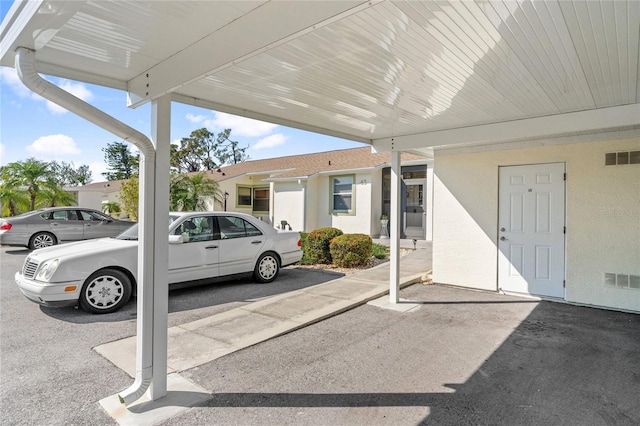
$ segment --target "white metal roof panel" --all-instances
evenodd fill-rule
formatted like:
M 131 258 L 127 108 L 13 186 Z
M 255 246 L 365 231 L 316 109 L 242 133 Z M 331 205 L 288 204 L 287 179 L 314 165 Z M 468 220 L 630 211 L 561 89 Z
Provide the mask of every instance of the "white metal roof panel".
M 639 65 L 640 1 L 527 0 L 457 1 L 318 1 L 296 2 L 264 1 L 88 1 L 17 2 L 15 15 L 3 23 L 2 65 L 13 66 L 13 51 L 18 45 L 35 49 L 39 71 L 129 90 L 131 102 L 137 105 L 170 91 L 175 100 L 362 141 L 373 141 L 489 125 L 594 110 L 640 105 Z M 622 122 L 638 128 L 640 119 Z M 586 122 L 583 131 L 593 131 Z

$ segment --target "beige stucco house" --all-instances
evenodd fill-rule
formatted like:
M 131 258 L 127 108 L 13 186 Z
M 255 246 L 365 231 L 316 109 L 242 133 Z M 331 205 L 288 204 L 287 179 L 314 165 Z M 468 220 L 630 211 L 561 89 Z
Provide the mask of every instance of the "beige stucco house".
M 220 193 L 227 197 L 220 202 L 207 201 L 208 209 L 233 211 L 249 213 L 278 228 L 285 222 L 287 228 L 307 232 L 323 227 L 336 227 L 347 233 L 361 233 L 375 237 L 381 236 L 381 215 L 389 216 L 390 191 L 389 184 L 390 153 L 374 153 L 370 147 L 357 148 L 250 161 L 226 166 L 207 172 L 208 176 L 220 184 Z M 425 157 L 406 153 L 403 157 L 403 200 L 401 213 L 402 231 L 405 238 L 431 239 L 432 229 L 432 215 L 433 161 Z M 73 189 L 80 205 L 100 209 L 105 202 L 117 202 L 121 181 L 93 183 Z
M 541 143 L 517 144 L 469 149 L 444 149 L 435 151 L 433 265 L 435 282 L 488 290 L 538 296 L 568 302 L 640 312 L 640 136 L 625 132 L 617 134 L 601 134 L 545 141 Z
M 293 229 L 307 232 L 324 227 L 336 227 L 347 233 L 361 233 L 378 237 L 381 232 L 381 215 L 389 215 L 389 177 L 390 153 L 374 153 L 370 147 L 358 148 L 251 161 L 223 167 L 210 174 L 219 183 L 222 193 L 228 193 L 226 205 L 227 210 L 249 213 L 280 228 L 284 221 Z M 431 215 L 432 161 L 424 157 L 406 154 L 402 161 L 404 201 L 402 211 L 403 234 L 408 237 L 420 239 L 431 239 Z M 212 209 L 225 208 L 221 203 Z

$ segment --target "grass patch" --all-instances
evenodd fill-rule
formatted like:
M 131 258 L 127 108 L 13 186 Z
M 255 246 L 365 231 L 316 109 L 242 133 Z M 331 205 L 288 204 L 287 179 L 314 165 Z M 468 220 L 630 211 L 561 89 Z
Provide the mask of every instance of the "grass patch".
M 378 259 L 384 259 L 388 256 L 389 252 L 389 248 L 384 245 L 377 243 L 373 243 L 372 247 L 373 251 L 373 256 L 377 258 Z

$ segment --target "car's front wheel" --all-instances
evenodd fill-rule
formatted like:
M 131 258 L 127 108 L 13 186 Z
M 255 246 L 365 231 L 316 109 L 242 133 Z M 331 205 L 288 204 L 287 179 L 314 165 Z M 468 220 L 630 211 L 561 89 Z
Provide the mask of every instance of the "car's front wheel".
M 104 314 L 113 312 L 119 309 L 129 301 L 132 293 L 132 286 L 129 277 L 123 272 L 113 269 L 103 269 L 92 274 L 84 283 L 80 296 L 79 302 L 81 307 L 86 311 L 97 314 Z
M 39 232 L 34 234 L 29 241 L 28 247 L 32 250 L 51 246 L 58 244 L 56 238 L 53 234 L 46 232 Z
M 262 254 L 259 258 L 256 264 L 254 271 L 254 279 L 259 282 L 263 283 L 267 283 L 271 282 L 275 280 L 279 272 L 279 261 L 277 257 L 274 253 L 268 252 Z

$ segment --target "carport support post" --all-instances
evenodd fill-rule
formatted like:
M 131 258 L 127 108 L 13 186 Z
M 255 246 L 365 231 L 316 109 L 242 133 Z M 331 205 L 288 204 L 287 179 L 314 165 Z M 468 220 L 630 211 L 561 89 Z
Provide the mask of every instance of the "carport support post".
M 399 264 L 400 230 L 400 205 L 401 183 L 401 151 L 391 151 L 391 197 L 390 220 L 390 286 L 389 297 L 390 303 L 399 303 Z
M 151 159 L 141 156 L 139 188 L 140 196 L 138 218 L 140 222 L 139 229 L 138 264 L 136 362 L 136 376 L 141 378 L 141 383 L 132 385 L 129 403 L 139 398 L 148 389 L 150 400 L 157 400 L 167 394 L 167 353 L 168 293 L 168 206 L 170 103 L 170 96 L 165 96 L 152 102 L 151 130 L 152 140 L 155 150 L 155 158 Z
M 168 240 L 167 235 L 169 208 L 169 189 L 171 106 L 171 95 L 166 95 L 152 102 L 151 109 L 151 138 L 156 150 L 156 165 L 153 177 L 155 184 L 154 199 L 152 211 L 145 214 L 154 216 L 155 242 L 153 249 L 154 253 L 153 278 L 150 283 L 153 287 L 153 346 L 152 350 L 153 366 L 153 373 L 149 391 L 151 400 L 156 400 L 165 396 L 167 392 L 168 301 Z

